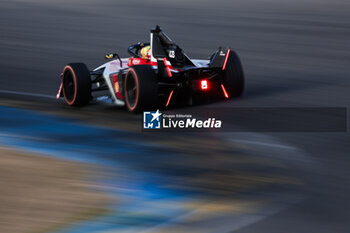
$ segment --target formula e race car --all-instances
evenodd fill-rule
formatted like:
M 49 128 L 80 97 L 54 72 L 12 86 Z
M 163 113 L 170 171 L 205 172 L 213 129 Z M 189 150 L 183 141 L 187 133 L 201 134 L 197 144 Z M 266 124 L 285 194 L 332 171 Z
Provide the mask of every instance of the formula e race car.
M 90 71 L 84 63 L 71 63 L 65 66 L 61 75 L 62 79 L 57 98 L 64 97 L 65 102 L 71 106 L 82 106 L 87 104 L 92 100 L 107 102 L 119 106 L 126 106 L 130 112 L 137 112 L 145 110 L 153 110 L 159 108 L 165 108 L 175 104 L 192 104 L 196 101 L 214 96 L 224 99 L 241 96 L 244 88 L 244 75 L 240 59 L 233 50 L 220 48 L 212 54 L 209 60 L 190 59 L 162 30 L 158 25 L 150 32 L 150 43 L 139 43 L 132 45 L 128 48 L 129 58 L 120 58 L 117 53 L 107 54 L 105 58 L 112 60 Z M 148 55 L 141 54 L 144 47 L 148 47 Z

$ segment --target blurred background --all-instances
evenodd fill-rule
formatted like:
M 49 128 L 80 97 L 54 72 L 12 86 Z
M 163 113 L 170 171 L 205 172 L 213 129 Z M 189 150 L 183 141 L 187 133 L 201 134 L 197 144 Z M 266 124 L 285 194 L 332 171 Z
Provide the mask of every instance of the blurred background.
M 137 41 L 149 41 L 149 29 L 158 24 L 192 58 L 206 59 L 220 46 L 229 46 L 240 54 L 246 77 L 246 89 L 243 97 L 227 102 L 214 103 L 205 107 L 348 107 L 350 100 L 349 90 L 350 30 L 350 3 L 345 0 L 298 0 L 294 1 L 274 0 L 225 1 L 189 0 L 168 1 L 110 0 L 2 0 L 0 6 L 0 232 L 214 232 L 349 232 L 350 176 L 349 133 L 233 133 L 141 133 L 141 115 L 131 115 L 124 109 L 101 105 L 93 105 L 79 109 L 71 109 L 57 102 L 54 98 L 60 82 L 59 75 L 64 65 L 70 62 L 85 62 L 91 70 L 104 62 L 104 54 L 117 52 L 123 57 L 127 56 L 127 47 Z M 229 122 L 236 126 L 240 122 Z

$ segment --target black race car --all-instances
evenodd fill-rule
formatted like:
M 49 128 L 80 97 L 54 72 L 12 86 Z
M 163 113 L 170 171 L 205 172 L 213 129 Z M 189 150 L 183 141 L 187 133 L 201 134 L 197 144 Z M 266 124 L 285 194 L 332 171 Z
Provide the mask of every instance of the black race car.
M 209 60 L 190 59 L 177 44 L 175 44 L 158 26 L 150 32 L 150 43 L 139 43 L 129 46 L 128 51 L 131 57 L 121 59 L 117 53 L 107 54 L 106 58 L 112 60 L 91 71 L 82 63 L 71 63 L 65 66 L 61 75 L 62 81 L 56 98 L 64 97 L 66 104 L 73 106 L 80 106 L 88 104 L 93 99 L 121 106 L 125 105 L 130 112 L 136 112 L 166 107 L 176 104 L 193 104 L 195 100 L 207 99 L 212 97 L 231 98 L 240 96 L 244 89 L 244 74 L 239 57 L 233 50 L 220 48 L 212 54 Z

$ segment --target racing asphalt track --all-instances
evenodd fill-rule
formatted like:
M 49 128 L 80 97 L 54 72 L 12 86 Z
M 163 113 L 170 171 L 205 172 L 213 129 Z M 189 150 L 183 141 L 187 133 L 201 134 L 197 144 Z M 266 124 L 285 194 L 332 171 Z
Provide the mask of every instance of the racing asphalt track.
M 83 61 L 91 68 L 104 62 L 104 53 L 118 51 L 122 56 L 126 56 L 126 48 L 129 44 L 142 40 L 148 40 L 149 29 L 158 23 L 191 57 L 205 58 L 220 45 L 230 46 L 240 54 L 245 69 L 247 81 L 246 92 L 242 98 L 228 102 L 216 103 L 215 106 L 250 107 L 349 107 L 350 99 L 350 42 L 350 3 L 345 0 L 327 1 L 323 0 L 289 1 L 265 0 L 241 1 L 211 1 L 179 0 L 171 3 L 159 0 L 147 1 L 80 0 L 55 2 L 35 0 L 28 1 L 4 0 L 0 4 L 0 89 L 55 96 L 59 82 L 58 75 L 66 62 Z M 274 155 L 276 160 L 291 160 L 303 167 L 301 175 L 300 167 L 294 171 L 304 184 L 303 188 L 304 200 L 266 217 L 237 228 L 234 232 L 349 232 L 350 197 L 350 137 L 349 133 L 267 133 L 253 137 L 237 133 L 210 137 L 213 144 L 223 139 L 239 143 L 268 155 Z M 80 109 L 71 110 L 48 99 L 29 96 L 25 97 L 2 92 L 0 100 L 2 104 L 68 115 L 72 114 L 75 118 L 123 129 L 134 129 L 139 120 L 138 116 L 131 116 L 122 110 L 96 106 Z M 277 147 L 295 148 L 304 155 L 294 159 L 293 153 L 273 152 Z M 192 136 L 180 135 L 188 140 L 195 140 Z M 199 146 L 194 142 L 192 150 L 197 151 Z M 273 139 L 265 142 L 265 137 Z

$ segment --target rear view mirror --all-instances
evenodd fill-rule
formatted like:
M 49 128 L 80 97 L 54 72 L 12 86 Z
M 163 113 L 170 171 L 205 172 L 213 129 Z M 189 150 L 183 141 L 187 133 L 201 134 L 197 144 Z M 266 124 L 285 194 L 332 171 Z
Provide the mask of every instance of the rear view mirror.
M 113 54 L 107 54 L 105 55 L 105 59 L 111 59 L 115 58 L 117 54 L 111 53 Z
M 111 54 L 107 54 L 105 55 L 105 59 L 110 59 L 117 58 L 120 62 L 120 67 L 124 66 L 122 65 L 122 61 L 118 54 L 117 53 L 113 53 Z

